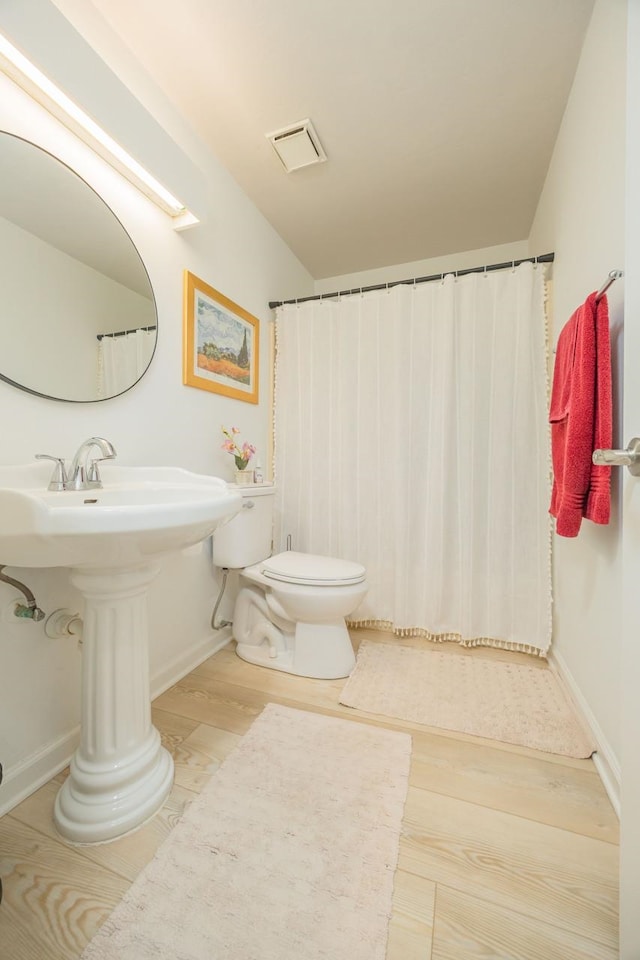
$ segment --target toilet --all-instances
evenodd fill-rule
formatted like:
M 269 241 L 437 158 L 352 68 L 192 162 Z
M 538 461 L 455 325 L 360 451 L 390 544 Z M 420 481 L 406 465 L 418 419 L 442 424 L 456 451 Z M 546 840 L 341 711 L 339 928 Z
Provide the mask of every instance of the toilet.
M 234 609 L 232 632 L 237 644 L 236 652 L 243 659 L 252 663 L 305 677 L 331 679 L 347 677 L 355 666 L 355 658 L 345 620 L 360 604 L 367 592 L 366 571 L 361 564 L 333 558 L 291 551 L 271 555 L 275 486 L 265 484 L 238 488 L 243 500 L 241 512 L 217 528 L 213 536 L 213 562 L 215 566 L 240 571 L 240 587 Z

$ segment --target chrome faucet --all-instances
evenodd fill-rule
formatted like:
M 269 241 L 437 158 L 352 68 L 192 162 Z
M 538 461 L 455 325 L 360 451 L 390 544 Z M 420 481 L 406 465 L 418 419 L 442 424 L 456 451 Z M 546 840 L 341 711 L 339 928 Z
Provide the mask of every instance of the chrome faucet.
M 92 437 L 82 443 L 74 456 L 68 474 L 64 459 L 42 454 L 37 454 L 35 459 L 49 459 L 54 461 L 55 467 L 48 489 L 55 491 L 96 489 L 102 487 L 98 466 L 99 461 L 116 457 L 116 452 L 112 444 L 106 438 Z M 89 452 L 95 447 L 99 448 L 100 456 L 89 458 Z
M 98 461 L 115 458 L 117 453 L 111 443 L 106 439 L 92 436 L 81 444 L 73 458 L 65 489 L 82 490 L 94 488 L 101 488 L 102 484 L 98 468 Z M 94 446 L 100 450 L 101 456 L 89 459 L 89 452 Z

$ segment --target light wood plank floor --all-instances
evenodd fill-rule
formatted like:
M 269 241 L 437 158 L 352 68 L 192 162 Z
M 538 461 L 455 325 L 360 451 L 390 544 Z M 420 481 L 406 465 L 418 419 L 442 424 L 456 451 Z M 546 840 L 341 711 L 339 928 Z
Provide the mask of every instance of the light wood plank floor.
M 343 681 L 319 681 L 299 678 L 247 664 L 227 646 L 156 700 L 153 719 L 176 763 L 175 787 L 161 812 L 135 834 L 106 845 L 72 848 L 57 836 L 51 820 L 54 797 L 65 772 L 43 787 L 0 820 L 0 870 L 5 894 L 0 911 L 0 960 L 74 960 L 175 824 L 186 804 L 195 796 L 269 701 L 411 732 L 413 740 L 412 764 L 386 960 L 614 960 L 617 956 L 618 823 L 591 760 L 574 760 L 366 714 L 337 704 Z M 459 655 L 532 660 L 524 656 L 485 649 L 467 651 L 450 644 L 447 648 Z M 360 629 L 353 633 L 355 647 L 364 638 L 390 642 L 388 635 Z M 427 641 L 406 639 L 401 642 L 419 645 Z

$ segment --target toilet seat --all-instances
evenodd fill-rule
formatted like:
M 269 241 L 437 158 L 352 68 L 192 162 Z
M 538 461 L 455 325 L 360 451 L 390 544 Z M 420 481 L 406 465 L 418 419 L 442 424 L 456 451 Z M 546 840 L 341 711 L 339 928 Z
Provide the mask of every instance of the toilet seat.
M 287 551 L 273 556 L 262 562 L 261 570 L 266 578 L 293 584 L 302 584 L 312 586 L 337 586 L 364 582 L 366 573 L 365 568 L 357 563 L 324 556 Z

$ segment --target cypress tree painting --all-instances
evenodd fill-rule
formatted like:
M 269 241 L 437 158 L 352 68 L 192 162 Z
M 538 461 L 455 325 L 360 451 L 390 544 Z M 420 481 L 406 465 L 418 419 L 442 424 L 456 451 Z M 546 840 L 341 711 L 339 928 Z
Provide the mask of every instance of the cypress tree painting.
M 185 270 L 184 361 L 183 380 L 185 384 L 251 402 L 258 403 L 258 341 L 259 323 L 256 318 L 193 275 Z

